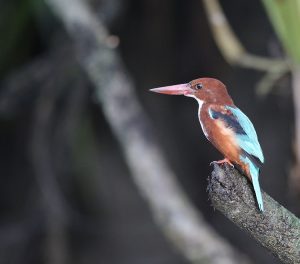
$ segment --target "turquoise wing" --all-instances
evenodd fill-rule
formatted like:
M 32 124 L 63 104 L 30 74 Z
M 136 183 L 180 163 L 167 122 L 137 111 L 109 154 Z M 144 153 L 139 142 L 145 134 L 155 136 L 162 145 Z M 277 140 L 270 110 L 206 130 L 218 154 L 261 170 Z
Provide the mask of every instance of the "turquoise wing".
M 225 107 L 230 110 L 241 126 L 245 132 L 245 134 L 237 134 L 238 143 L 243 150 L 247 153 L 258 158 L 263 164 L 264 158 L 257 136 L 254 126 L 250 120 L 240 109 L 228 106 Z M 264 211 L 263 200 L 258 179 L 259 175 L 259 168 L 254 165 L 252 161 L 249 157 L 245 156 L 241 156 L 241 158 L 245 163 L 249 164 L 249 167 L 252 178 L 252 181 L 258 205 L 260 211 Z
M 254 127 L 252 123 L 248 117 L 239 109 L 235 107 L 227 106 L 225 106 L 227 110 L 229 110 L 233 115 L 236 120 L 241 127 L 243 129 L 244 133 L 236 133 L 237 138 L 239 146 L 246 152 L 251 155 L 259 159 L 261 163 L 264 163 L 264 158 L 262 150 L 260 145 L 258 141 L 257 135 Z

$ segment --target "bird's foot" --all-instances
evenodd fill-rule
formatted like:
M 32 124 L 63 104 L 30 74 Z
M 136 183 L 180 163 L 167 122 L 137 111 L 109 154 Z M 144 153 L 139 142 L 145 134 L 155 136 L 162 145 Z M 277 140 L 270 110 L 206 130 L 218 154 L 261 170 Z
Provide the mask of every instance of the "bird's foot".
M 229 159 L 225 158 L 223 160 L 215 161 L 211 162 L 210 165 L 215 164 L 220 164 L 221 165 L 225 163 L 229 164 L 231 167 L 234 167 L 234 164 L 231 163 Z

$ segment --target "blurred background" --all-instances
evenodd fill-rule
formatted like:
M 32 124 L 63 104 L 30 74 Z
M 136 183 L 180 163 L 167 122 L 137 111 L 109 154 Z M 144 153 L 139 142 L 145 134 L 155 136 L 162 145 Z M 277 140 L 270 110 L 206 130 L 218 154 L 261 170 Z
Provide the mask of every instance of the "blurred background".
M 135 184 L 118 143 L 95 97 L 93 85 L 76 57 L 76 46 L 59 19 L 52 13 L 52 9 L 42 0 L 1 0 L 0 5 L 0 167 L 0 263 L 56 263 L 53 257 L 58 251 L 65 263 L 123 263 L 180 264 L 189 263 L 165 237 L 154 221 L 148 205 Z M 127 0 L 119 1 L 89 0 L 89 4 L 96 15 L 109 28 L 128 74 L 134 82 L 137 96 L 154 127 L 162 151 L 187 195 L 217 232 L 238 250 L 248 256 L 255 263 L 280 263 L 274 257 L 212 207 L 207 194 L 207 178 L 211 172 L 210 162 L 222 158 L 205 138 L 198 123 L 196 102 L 185 97 L 166 96 L 149 93 L 150 88 L 186 82 L 199 77 L 213 77 L 222 80 L 226 85 L 237 106 L 245 112 L 255 125 L 266 160 L 260 179 L 261 187 L 280 203 L 299 216 L 300 207 L 294 191 L 289 186 L 290 168 L 294 161 L 294 109 L 290 77 L 289 73 L 282 75 L 264 96 L 260 96 L 256 88 L 265 72 L 229 65 L 215 43 L 202 0 L 163 0 Z M 270 23 L 261 1 L 223 1 L 221 3 L 227 18 L 235 33 L 248 52 L 260 56 L 281 59 L 285 58 L 285 53 Z

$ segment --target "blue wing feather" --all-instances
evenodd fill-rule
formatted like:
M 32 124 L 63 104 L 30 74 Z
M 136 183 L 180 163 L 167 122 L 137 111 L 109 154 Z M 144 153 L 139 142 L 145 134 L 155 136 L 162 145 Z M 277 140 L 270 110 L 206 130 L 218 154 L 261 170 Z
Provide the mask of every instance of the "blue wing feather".
M 262 150 L 260 145 L 258 141 L 257 135 L 254 127 L 252 123 L 246 115 L 239 109 L 234 107 L 228 106 L 225 108 L 232 112 L 233 115 L 236 119 L 245 132 L 241 134 L 237 133 L 237 138 L 239 146 L 246 152 L 251 155 L 258 158 L 262 164 L 263 162 L 264 164 L 264 158 Z
M 247 153 L 253 156 L 258 158 L 263 164 L 264 158 L 257 136 L 255 129 L 252 123 L 249 119 L 240 109 L 229 106 L 226 106 L 227 109 L 231 111 L 234 116 L 245 132 L 245 133 L 241 134 L 237 134 L 238 143 L 243 150 Z M 246 163 L 250 165 L 249 166 L 253 185 L 257 201 L 260 211 L 264 211 L 263 201 L 258 179 L 259 175 L 259 168 L 256 163 L 251 156 L 245 155 L 241 155 L 241 159 Z

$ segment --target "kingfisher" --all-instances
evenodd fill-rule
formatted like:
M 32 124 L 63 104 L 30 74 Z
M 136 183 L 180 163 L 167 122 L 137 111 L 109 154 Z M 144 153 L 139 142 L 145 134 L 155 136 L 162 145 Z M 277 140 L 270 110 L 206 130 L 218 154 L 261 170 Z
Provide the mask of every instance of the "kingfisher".
M 259 210 L 262 212 L 264 211 L 262 196 L 259 183 L 259 177 L 260 169 L 264 161 L 264 157 L 254 126 L 250 120 L 240 109 L 236 107 L 232 99 L 228 93 L 225 85 L 219 80 L 212 78 L 198 78 L 188 83 L 169 86 L 150 89 L 150 91 L 163 94 L 174 95 L 182 95 L 196 99 L 199 105 L 198 114 L 199 120 L 204 134 L 209 141 L 224 155 L 224 159 L 215 162 L 219 164 L 227 163 L 240 171 L 252 182 Z

